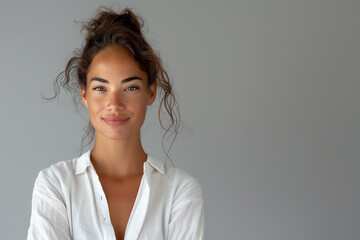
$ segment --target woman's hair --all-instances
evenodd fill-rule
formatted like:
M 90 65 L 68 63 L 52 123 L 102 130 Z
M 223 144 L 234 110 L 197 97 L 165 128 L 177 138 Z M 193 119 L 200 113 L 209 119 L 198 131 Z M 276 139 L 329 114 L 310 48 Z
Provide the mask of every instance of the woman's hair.
M 86 36 L 81 49 L 74 49 L 74 55 L 68 62 L 64 71 L 59 74 L 54 82 L 54 90 L 55 94 L 51 99 L 56 98 L 59 94 L 61 87 L 70 92 L 74 98 L 75 102 L 78 97 L 80 92 L 79 87 L 86 90 L 87 84 L 87 74 L 93 58 L 101 51 L 109 47 L 122 47 L 128 50 L 139 64 L 141 70 L 147 73 L 148 81 L 148 87 L 154 83 L 161 89 L 160 94 L 161 98 L 158 113 L 160 124 L 165 131 L 162 140 L 162 146 L 167 157 L 178 132 L 180 125 L 180 116 L 179 109 L 168 75 L 164 69 L 160 57 L 151 47 L 145 39 L 142 33 L 143 22 L 141 18 L 135 15 L 130 9 L 126 8 L 119 13 L 111 9 L 101 7 L 96 16 L 88 22 L 83 24 L 82 31 L 86 31 Z M 90 122 L 89 123 L 82 138 L 81 149 L 92 142 L 94 138 L 94 129 Z M 171 137 L 170 144 L 166 152 L 164 145 L 165 136 Z M 164 122 L 161 116 L 162 109 L 166 110 L 169 120 Z

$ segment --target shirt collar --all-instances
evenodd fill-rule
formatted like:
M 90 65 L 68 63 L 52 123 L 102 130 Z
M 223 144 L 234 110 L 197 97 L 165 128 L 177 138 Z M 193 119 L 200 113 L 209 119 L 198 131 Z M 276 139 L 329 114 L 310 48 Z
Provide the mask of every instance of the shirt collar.
M 164 164 L 164 163 L 154 158 L 149 155 L 147 155 L 147 160 L 144 164 L 144 172 L 145 170 L 146 163 L 149 163 L 152 167 L 158 171 L 163 174 L 165 173 Z
M 84 173 L 88 167 L 92 167 L 93 166 L 91 161 L 90 158 L 91 149 L 79 157 L 76 163 L 76 175 L 78 175 Z M 144 171 L 145 173 L 145 168 L 148 162 L 150 166 L 151 166 L 158 171 L 163 174 L 165 173 L 164 164 L 164 163 L 152 157 L 148 154 L 147 155 L 147 160 L 148 161 L 144 162 Z
M 76 175 L 78 175 L 84 173 L 88 167 L 91 167 L 92 165 L 90 158 L 91 149 L 79 157 L 76 162 Z

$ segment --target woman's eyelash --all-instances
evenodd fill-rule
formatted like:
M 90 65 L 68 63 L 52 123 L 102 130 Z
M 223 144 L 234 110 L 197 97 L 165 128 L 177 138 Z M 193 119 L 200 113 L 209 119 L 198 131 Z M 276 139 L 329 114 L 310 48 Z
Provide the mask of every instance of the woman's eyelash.
M 98 91 L 102 91 L 106 89 L 103 87 L 94 87 L 93 90 Z
M 139 89 L 138 87 L 134 86 L 129 86 L 131 87 L 127 87 L 126 90 L 127 91 L 131 91 Z

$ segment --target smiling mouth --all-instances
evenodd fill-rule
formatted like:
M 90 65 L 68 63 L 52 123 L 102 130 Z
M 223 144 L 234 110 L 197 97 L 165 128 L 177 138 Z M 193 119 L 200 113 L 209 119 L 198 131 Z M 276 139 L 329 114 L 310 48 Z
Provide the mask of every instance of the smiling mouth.
M 106 123 L 111 126 L 118 126 L 122 125 L 128 121 L 130 119 L 127 117 L 104 117 L 102 118 L 105 122 Z

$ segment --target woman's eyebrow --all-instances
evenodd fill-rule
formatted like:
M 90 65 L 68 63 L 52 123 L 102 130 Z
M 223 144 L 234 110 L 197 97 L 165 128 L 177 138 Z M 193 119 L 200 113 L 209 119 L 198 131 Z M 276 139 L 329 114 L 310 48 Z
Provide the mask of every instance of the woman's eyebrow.
M 125 83 L 135 80 L 143 80 L 139 77 L 135 76 L 131 77 L 130 77 L 122 80 L 121 83 Z
M 110 83 L 108 81 L 102 78 L 100 78 L 94 77 L 96 78 L 92 78 L 90 81 L 90 82 L 93 81 L 98 81 L 104 83 Z
M 125 83 L 135 80 L 143 80 L 139 77 L 135 76 L 127 78 L 126 78 L 122 80 L 121 79 L 121 83 Z M 101 78 L 96 77 L 94 78 L 93 78 L 89 81 L 98 81 L 104 83 L 109 83 L 108 80 Z

